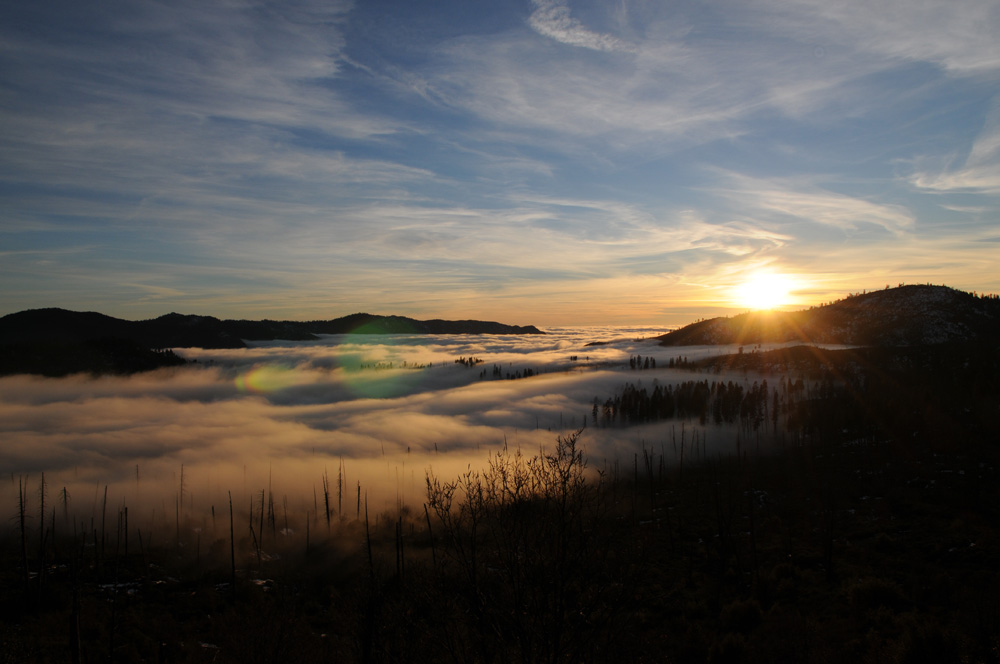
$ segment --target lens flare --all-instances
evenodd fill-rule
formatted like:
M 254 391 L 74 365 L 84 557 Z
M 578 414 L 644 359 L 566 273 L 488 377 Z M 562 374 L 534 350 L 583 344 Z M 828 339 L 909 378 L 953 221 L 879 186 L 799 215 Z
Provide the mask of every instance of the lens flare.
M 300 370 L 283 366 L 266 364 L 257 366 L 237 376 L 234 382 L 239 391 L 257 394 L 266 394 L 293 387 L 311 383 L 311 378 Z
M 408 358 L 408 352 L 412 347 L 395 347 L 391 338 L 381 336 L 372 338 L 365 344 L 353 340 L 340 352 L 338 378 L 354 395 L 365 398 L 391 398 L 411 392 L 424 378 L 425 371 L 431 366 Z

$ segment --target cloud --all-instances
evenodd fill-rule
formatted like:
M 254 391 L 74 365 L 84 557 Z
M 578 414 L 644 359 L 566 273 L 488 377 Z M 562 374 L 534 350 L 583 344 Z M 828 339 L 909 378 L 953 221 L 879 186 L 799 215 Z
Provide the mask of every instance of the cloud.
M 972 147 L 962 166 L 954 169 L 927 170 L 915 172 L 910 178 L 911 184 L 918 188 L 938 193 L 973 193 L 1000 194 L 1000 98 L 996 98 L 984 124 L 974 141 Z
M 820 47 L 829 44 L 831 49 L 847 46 L 902 60 L 932 62 L 957 75 L 979 75 L 1000 70 L 1000 48 L 994 38 L 995 31 L 1000 22 L 1000 9 L 991 0 L 962 0 L 952 3 L 928 2 L 917 3 L 901 2 L 870 3 L 857 0 L 835 3 L 826 3 L 819 0 L 760 0 L 746 4 L 746 14 L 757 13 L 760 24 L 766 22 L 769 29 L 781 31 L 803 38 L 812 38 Z
M 565 44 L 600 51 L 609 51 L 630 50 L 629 46 L 614 36 L 597 33 L 586 28 L 576 19 L 571 17 L 569 8 L 564 0 L 532 0 L 535 9 L 529 17 L 528 24 L 539 34 Z
M 780 4 L 761 2 L 753 12 L 738 5 L 723 5 L 706 22 L 706 16 L 647 5 L 634 7 L 625 19 L 629 48 L 618 48 L 619 40 L 586 28 L 570 15 L 568 4 L 548 0 L 536 3 L 529 23 L 536 33 L 559 42 L 585 47 L 592 54 L 554 49 L 549 41 L 512 31 L 449 41 L 423 71 L 426 83 L 444 103 L 476 114 L 494 131 L 505 128 L 505 139 L 542 144 L 560 152 L 616 162 L 637 149 L 647 158 L 668 154 L 687 146 L 734 139 L 757 132 L 771 117 L 789 118 L 808 126 L 839 126 L 848 118 L 863 117 L 893 102 L 885 97 L 886 83 L 873 78 L 900 67 L 902 62 L 835 36 L 828 38 L 808 29 L 811 6 L 785 11 Z M 821 23 L 837 25 L 831 17 Z
M 713 193 L 729 200 L 733 209 L 744 215 L 761 220 L 765 224 L 780 228 L 791 222 L 818 224 L 851 233 L 873 226 L 897 235 L 913 231 L 915 220 L 913 214 L 903 206 L 876 203 L 857 197 L 839 193 L 822 188 L 810 178 L 760 178 L 733 173 L 721 173 L 730 185 L 712 189 Z
M 590 153 L 592 144 L 622 150 L 654 137 L 660 140 L 703 140 L 733 133 L 732 119 L 738 115 L 737 90 L 733 89 L 733 105 L 698 99 L 699 94 L 715 87 L 708 77 L 699 76 L 700 65 L 675 58 L 664 70 L 652 71 L 636 66 L 644 63 L 629 54 L 616 53 L 580 59 L 552 52 L 549 45 L 518 35 L 506 35 L 490 40 L 460 40 L 451 44 L 429 73 L 430 83 L 449 105 L 469 112 L 489 123 L 496 137 L 521 143 L 534 142 L 567 154 Z M 566 135 L 584 140 L 584 144 L 566 142 Z
M 451 472 L 481 462 L 506 441 L 530 454 L 553 443 L 557 434 L 582 427 L 589 416 L 594 397 L 607 398 L 626 381 L 687 380 L 691 377 L 666 370 L 638 375 L 623 370 L 631 353 L 658 356 L 665 367 L 670 352 L 633 339 L 663 330 L 594 328 L 570 330 L 543 337 L 391 337 L 335 345 L 339 338 L 309 343 L 270 343 L 242 350 L 186 350 L 201 366 L 121 377 L 47 379 L 21 376 L 0 378 L 0 431 L 6 441 L 0 453 L 0 473 L 38 478 L 43 471 L 52 492 L 66 485 L 80 510 L 91 505 L 82 498 L 111 486 L 112 503 L 150 510 L 173 504 L 183 466 L 187 493 L 198 497 L 202 509 L 225 500 L 227 490 L 242 496 L 272 482 L 298 506 L 308 505 L 324 471 L 335 472 L 343 461 L 349 470 L 352 489 L 357 481 L 377 500 L 390 502 L 404 477 L 409 499 L 419 501 L 424 471 Z M 635 430 L 611 430 L 585 435 L 596 458 L 635 436 Z M 511 373 L 530 368 L 539 375 L 518 380 L 492 379 L 494 364 Z M 393 368 L 347 369 L 361 361 L 395 363 Z M 454 363 L 458 356 L 480 356 L 485 363 L 471 368 Z M 585 342 L 603 339 L 613 343 L 585 348 Z
M 947 209 L 993 209 L 998 184 L 995 123 L 987 123 L 966 157 L 997 62 L 995 3 L 963 0 L 956 6 L 757 0 L 700 7 L 667 3 L 622 3 L 613 8 L 558 0 L 492 4 L 486 14 L 423 9 L 409 16 L 374 5 L 304 0 L 282 4 L 232 2 L 203 7 L 186 0 L 177 4 L 7 5 L 0 23 L 4 131 L 0 136 L 0 180 L 3 184 L 4 310 L 77 304 L 119 315 L 150 317 L 172 309 L 233 317 L 323 318 L 368 309 L 426 317 L 520 318 L 522 323 L 655 320 L 699 293 L 738 262 L 793 262 L 825 241 L 883 242 L 870 253 L 902 252 L 903 239 L 940 228 L 939 209 L 918 194 L 932 191 Z M 963 223 L 987 224 L 989 213 L 968 214 Z M 917 164 L 909 179 L 899 175 L 900 164 Z
M 44 35 L 15 29 L 44 20 L 31 12 L 6 27 L 7 56 L 17 55 L 19 66 L 8 71 L 8 83 L 20 89 L 5 118 L 3 174 L 7 181 L 34 183 L 61 190 L 24 205 L 37 216 L 72 215 L 123 222 L 136 218 L 166 224 L 202 222 L 209 213 L 246 220 L 252 207 L 263 199 L 300 209 L 310 190 L 336 182 L 342 188 L 361 183 L 375 187 L 423 173 L 402 165 L 347 157 L 343 153 L 294 143 L 292 134 L 307 131 L 315 136 L 357 139 L 394 133 L 404 125 L 369 111 L 359 113 L 330 84 L 341 75 L 339 62 L 345 45 L 343 26 L 351 6 L 343 2 L 319 3 L 298 2 L 263 6 L 226 2 L 207 7 L 185 3 L 149 3 L 116 12 L 111 6 L 81 16 L 82 27 L 55 22 Z M 272 187 L 283 182 L 287 198 Z

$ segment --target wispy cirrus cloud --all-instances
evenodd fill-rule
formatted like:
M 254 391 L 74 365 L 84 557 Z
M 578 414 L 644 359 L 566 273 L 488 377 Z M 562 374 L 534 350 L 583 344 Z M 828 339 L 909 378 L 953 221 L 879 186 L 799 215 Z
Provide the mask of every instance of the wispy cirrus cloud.
M 868 201 L 862 198 L 838 193 L 820 186 L 811 178 L 760 178 L 734 173 L 722 173 L 729 185 L 712 189 L 713 193 L 729 200 L 732 207 L 740 213 L 780 228 L 792 223 L 817 224 L 837 229 L 845 233 L 851 233 L 867 227 L 876 227 L 895 235 L 912 231 L 915 221 L 913 214 L 902 206 Z
M 244 183 L 296 174 L 332 175 L 330 167 L 338 154 L 319 156 L 289 144 L 290 131 L 357 139 L 397 132 L 401 123 L 354 109 L 330 84 L 340 75 L 340 53 L 344 47 L 343 23 L 351 3 L 314 4 L 298 2 L 272 6 L 233 3 L 194 7 L 181 3 L 149 3 L 117 11 L 109 6 L 66 19 L 82 21 L 87 30 L 61 23 L 44 36 L 16 31 L 12 21 L 4 31 L 7 55 L 18 59 L 19 66 L 8 70 L 2 171 L 6 179 L 88 190 L 128 192 L 129 196 L 148 196 L 180 190 L 188 197 L 210 188 L 217 195 L 252 192 Z M 26 7 L 18 18 L 27 25 L 42 18 Z M 359 170 L 338 168 L 340 180 Z
M 956 168 L 949 168 L 919 171 L 910 176 L 910 182 L 917 188 L 940 193 L 969 193 L 978 192 L 992 194 L 1000 194 L 1000 98 L 994 101 L 993 107 L 962 165 Z
M 630 51 L 632 47 L 620 39 L 609 34 L 596 32 L 588 29 L 578 20 L 572 17 L 566 0 L 532 0 L 534 10 L 528 20 L 529 25 L 540 34 L 565 44 L 600 51 Z
M 172 309 L 241 316 L 319 316 L 370 308 L 430 316 L 497 317 L 501 311 L 573 317 L 595 298 L 609 298 L 621 317 L 643 312 L 640 300 L 692 297 L 681 285 L 723 278 L 735 263 L 797 264 L 799 253 L 835 239 L 866 255 L 894 254 L 910 241 L 938 240 L 948 232 L 974 238 L 997 206 L 996 140 L 987 100 L 996 69 L 997 9 L 984 0 L 906 5 L 757 0 L 711 4 L 622 3 L 612 6 L 563 0 L 427 8 L 297 0 L 293 3 L 55 5 L 56 12 L 16 2 L 0 9 L 0 106 L 0 191 L 4 213 L 3 309 L 88 302 L 86 308 L 153 315 Z M 988 270 L 974 277 L 995 284 L 1000 277 Z M 989 290 L 989 284 L 958 282 L 955 286 Z M 935 266 L 921 253 L 911 264 Z
M 488 122 L 493 132 L 506 127 L 508 140 L 535 141 L 572 155 L 592 147 L 588 159 L 605 158 L 614 163 L 635 151 L 654 157 L 719 140 L 735 140 L 760 131 L 769 118 L 785 117 L 806 125 L 827 126 L 862 116 L 887 102 L 875 99 L 886 87 L 868 79 L 898 67 L 901 63 L 853 45 L 837 47 L 786 18 L 787 28 L 766 22 L 772 14 L 783 16 L 779 8 L 754 14 L 735 7 L 719 14 L 717 22 L 703 23 L 705 16 L 637 6 L 627 20 L 628 49 L 604 47 L 606 34 L 587 31 L 571 16 L 568 3 L 538 3 L 528 22 L 535 35 L 514 31 L 448 41 L 423 71 L 426 84 L 443 103 L 468 111 Z M 552 48 L 551 40 L 588 47 L 577 52 Z M 548 33 L 539 29 L 540 18 L 552 16 L 552 26 Z M 591 39 L 572 39 L 575 28 Z
M 920 3 L 868 3 L 861 0 L 852 0 L 836 3 L 825 3 L 820 0 L 756 0 L 743 4 L 744 19 L 815 43 L 817 47 L 832 51 L 841 48 L 852 48 L 901 60 L 933 63 L 956 75 L 988 74 L 1000 70 L 1000 50 L 993 31 L 1000 20 L 1000 9 L 991 0 L 961 0 L 951 3 L 926 2 Z

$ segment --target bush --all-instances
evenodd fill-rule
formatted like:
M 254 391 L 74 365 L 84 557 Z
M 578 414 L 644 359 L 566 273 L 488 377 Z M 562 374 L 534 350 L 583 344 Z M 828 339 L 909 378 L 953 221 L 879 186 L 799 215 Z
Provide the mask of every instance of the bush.
M 728 604 L 722 609 L 721 618 L 723 629 L 728 632 L 734 632 L 747 633 L 760 624 L 762 617 L 762 610 L 756 599 L 737 600 Z
M 893 582 L 883 579 L 872 577 L 867 577 L 855 581 L 848 590 L 848 594 L 851 605 L 861 614 L 883 608 L 896 612 L 906 607 L 907 601 L 899 587 Z
M 901 640 L 896 660 L 900 664 L 956 664 L 962 661 L 958 644 L 953 636 L 936 624 L 927 622 L 909 624 Z
M 722 639 L 715 642 L 710 649 L 708 659 L 709 664 L 737 664 L 746 660 L 747 646 L 745 638 L 741 635 L 737 634 L 726 634 Z
M 527 459 L 518 451 L 500 450 L 482 472 L 470 470 L 455 481 L 445 482 L 427 475 L 427 505 L 436 522 L 433 528 L 437 544 L 436 574 L 442 575 L 442 586 L 453 589 L 458 606 L 452 617 L 464 624 L 455 628 L 467 636 L 463 658 L 482 661 L 577 661 L 606 660 L 613 657 L 612 641 L 622 638 L 619 620 L 626 607 L 633 576 L 627 556 L 620 556 L 625 540 L 609 530 L 606 515 L 607 493 L 600 478 L 588 482 L 578 433 L 559 437 L 554 451 Z

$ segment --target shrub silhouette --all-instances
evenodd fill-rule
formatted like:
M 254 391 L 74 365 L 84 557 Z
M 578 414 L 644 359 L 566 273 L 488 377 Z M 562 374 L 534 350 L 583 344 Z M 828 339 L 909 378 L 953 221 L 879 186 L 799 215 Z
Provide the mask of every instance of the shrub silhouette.
M 747 600 L 736 600 L 723 607 L 721 615 L 722 626 L 728 632 L 735 632 L 744 633 L 748 632 L 760 624 L 762 617 L 762 610 L 757 600 L 749 599 Z
M 906 605 L 907 601 L 898 586 L 890 581 L 879 578 L 870 577 L 861 579 L 851 585 L 848 592 L 851 604 L 859 614 L 883 608 L 893 611 L 899 611 Z
M 606 660 L 614 635 L 613 624 L 623 609 L 629 571 L 626 563 L 614 560 L 614 551 L 621 552 L 621 544 L 610 546 L 604 477 L 588 478 L 578 432 L 558 438 L 554 452 L 525 458 L 519 450 L 501 449 L 482 472 L 469 471 L 454 481 L 444 482 L 429 474 L 427 478 L 427 501 L 444 544 L 436 555 L 440 586 L 452 588 L 459 602 L 452 616 L 457 643 L 474 650 L 459 659 L 550 662 Z

